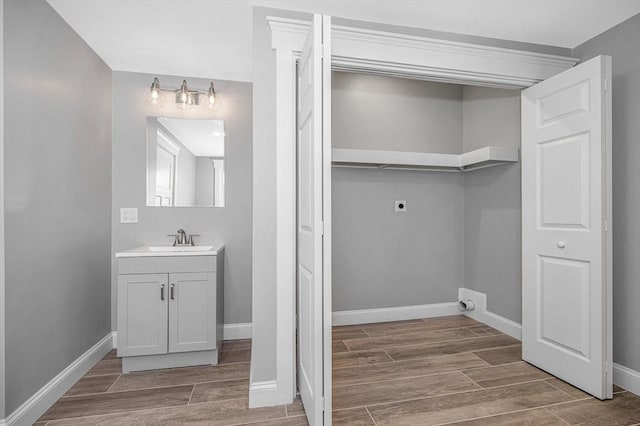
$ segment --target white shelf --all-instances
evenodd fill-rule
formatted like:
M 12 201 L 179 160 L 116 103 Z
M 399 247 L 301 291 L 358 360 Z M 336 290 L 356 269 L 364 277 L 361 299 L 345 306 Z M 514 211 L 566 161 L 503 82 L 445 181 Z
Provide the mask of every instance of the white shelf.
M 506 163 L 519 161 L 519 150 L 515 148 L 509 148 L 493 146 L 487 146 L 461 154 L 446 154 L 415 152 L 387 151 L 352 149 L 342 149 L 336 148 L 332 149 L 332 164 L 336 167 L 367 168 L 434 171 L 465 172 L 498 165 Z

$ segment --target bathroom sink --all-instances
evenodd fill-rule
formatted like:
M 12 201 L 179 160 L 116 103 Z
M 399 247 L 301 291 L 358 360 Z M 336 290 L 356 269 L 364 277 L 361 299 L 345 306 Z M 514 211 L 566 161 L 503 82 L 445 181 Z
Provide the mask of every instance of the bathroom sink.
M 176 256 L 214 256 L 220 253 L 224 249 L 224 245 L 200 245 L 196 246 L 144 246 L 116 253 L 115 258 L 130 257 L 153 257 Z
M 210 245 L 205 245 L 201 246 L 148 246 L 149 251 L 154 252 L 194 252 L 209 251 L 214 247 Z

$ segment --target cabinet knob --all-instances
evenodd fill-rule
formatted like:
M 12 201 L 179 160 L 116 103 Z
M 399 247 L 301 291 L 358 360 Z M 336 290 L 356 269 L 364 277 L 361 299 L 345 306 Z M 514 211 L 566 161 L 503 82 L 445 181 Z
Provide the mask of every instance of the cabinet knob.
M 565 248 L 566 244 L 565 241 L 557 241 L 557 244 L 556 242 L 557 247 L 562 249 Z

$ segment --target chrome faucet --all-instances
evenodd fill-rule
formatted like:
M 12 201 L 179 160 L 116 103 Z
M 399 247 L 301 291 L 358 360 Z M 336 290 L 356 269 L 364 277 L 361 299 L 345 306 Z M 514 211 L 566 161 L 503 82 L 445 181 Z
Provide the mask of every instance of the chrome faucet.
M 174 246 L 195 246 L 195 242 L 193 237 L 200 235 L 198 234 L 191 234 L 187 236 L 185 230 L 181 228 L 176 231 L 176 234 L 169 234 L 168 236 L 174 237 L 174 241 L 172 245 Z
M 181 228 L 176 231 L 177 233 L 177 237 L 176 239 L 177 245 L 186 245 L 187 243 L 187 238 L 185 230 Z

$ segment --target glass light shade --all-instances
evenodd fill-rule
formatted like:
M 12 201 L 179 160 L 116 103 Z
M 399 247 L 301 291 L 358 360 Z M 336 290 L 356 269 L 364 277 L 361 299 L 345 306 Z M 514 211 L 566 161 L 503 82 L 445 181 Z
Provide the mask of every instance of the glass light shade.
M 205 100 L 202 103 L 204 108 L 208 110 L 213 110 L 216 106 L 217 97 L 214 86 L 212 82 L 206 94 Z
M 187 85 L 186 80 L 184 80 L 179 90 L 176 91 L 176 97 L 175 101 L 177 106 L 182 109 L 184 109 L 193 104 L 190 101 L 190 94 Z
M 149 92 L 145 97 L 145 103 L 150 106 L 156 108 L 161 108 L 164 106 L 165 100 L 165 96 L 160 92 L 155 92 L 157 93 Z
M 152 107 L 156 107 L 161 108 L 164 104 L 165 98 L 161 91 L 158 78 L 156 77 L 153 81 L 149 92 L 145 98 L 145 102 Z

